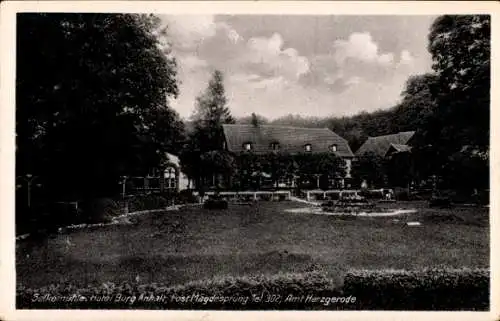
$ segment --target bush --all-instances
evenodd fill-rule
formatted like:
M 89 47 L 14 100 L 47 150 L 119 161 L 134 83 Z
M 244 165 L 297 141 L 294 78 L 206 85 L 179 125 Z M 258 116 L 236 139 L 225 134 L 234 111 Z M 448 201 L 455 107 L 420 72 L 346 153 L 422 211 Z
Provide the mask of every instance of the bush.
M 121 210 L 118 204 L 113 200 L 109 198 L 97 198 L 82 203 L 83 214 L 85 218 L 85 223 L 106 223 L 111 221 L 113 217 L 117 216 L 121 214 Z
M 483 269 L 459 269 L 455 270 L 443 269 L 430 269 L 418 271 L 383 271 L 363 271 L 349 272 L 344 279 L 344 292 L 357 297 L 357 309 L 370 310 L 376 309 L 395 310 L 487 310 L 489 306 L 489 270 Z
M 193 190 L 189 189 L 189 190 L 181 190 L 177 196 L 177 202 L 181 204 L 187 204 L 194 203 L 198 203 L 198 198 L 193 194 Z
M 326 306 L 324 302 L 285 302 L 286 297 L 290 295 L 297 297 L 304 296 L 340 296 L 340 284 L 326 277 L 324 273 L 314 272 L 303 273 L 236 277 L 226 276 L 193 282 L 178 286 L 167 286 L 155 283 L 147 284 L 139 284 L 135 282 L 123 282 L 119 284 L 110 283 L 89 285 L 83 288 L 78 288 L 70 284 L 61 284 L 35 289 L 18 286 L 16 296 L 17 308 L 31 309 L 52 308 L 65 309 L 69 308 L 78 309 L 214 309 L 259 309 L 270 310 L 279 308 L 292 309 L 312 309 L 337 308 L 342 305 L 332 303 Z M 32 298 L 43 298 L 45 295 L 75 298 L 70 302 L 51 302 L 47 300 L 37 300 Z M 133 299 L 128 301 L 114 302 L 119 297 Z M 157 298 L 159 300 L 143 300 L 149 297 Z M 194 299 L 181 302 L 182 297 Z M 103 301 L 102 297 L 109 297 L 110 301 Z M 93 296 L 102 300 L 92 300 Z
M 203 207 L 205 209 L 213 210 L 218 209 L 227 209 L 228 207 L 228 203 L 226 200 L 215 198 L 210 198 L 204 202 Z
M 30 233 L 36 233 L 40 235 L 55 232 L 59 227 L 81 223 L 85 220 L 85 218 L 80 207 L 77 207 L 75 203 L 69 203 L 63 202 L 55 203 L 42 204 L 35 207 L 20 209 L 16 209 L 16 215 L 22 215 L 23 219 L 21 220 L 16 220 L 16 226 L 17 232 Z M 17 212 L 22 210 L 22 214 Z
M 95 284 L 80 288 L 67 284 L 52 285 L 36 289 L 27 288 L 18 284 L 16 296 L 17 308 L 44 309 L 50 308 L 61 309 L 67 308 L 122 309 L 262 309 L 281 309 L 308 310 L 312 309 L 353 310 L 489 310 L 489 269 L 461 269 L 457 270 L 437 269 L 416 271 L 393 271 L 389 270 L 369 271 L 351 271 L 342 279 L 340 271 L 335 271 L 340 278 L 331 277 L 324 271 L 314 271 L 302 273 L 233 277 L 227 276 L 193 282 L 177 286 L 168 286 L 156 283 L 144 284 L 133 282 Z M 72 302 L 42 300 L 34 300 L 45 295 L 73 298 Z M 336 303 L 331 300 L 325 300 L 333 297 L 351 298 L 349 303 Z M 194 293 L 199 299 L 181 302 L 171 298 L 191 297 Z M 133 298 L 133 300 L 116 302 L 118 296 Z M 285 300 L 290 295 L 305 299 L 295 301 Z M 318 298 L 315 302 L 304 298 Z M 92 300 L 93 295 L 101 300 Z M 111 299 L 104 302 L 103 296 Z M 143 298 L 155 298 L 149 300 Z M 226 302 L 221 301 L 226 298 Z
M 409 201 L 411 198 L 407 188 L 396 187 L 394 190 L 394 198 L 399 201 Z
M 129 212 L 133 212 L 146 210 L 150 210 L 161 209 L 169 206 L 169 201 L 164 197 L 160 195 L 149 194 L 147 195 L 137 195 L 128 201 Z

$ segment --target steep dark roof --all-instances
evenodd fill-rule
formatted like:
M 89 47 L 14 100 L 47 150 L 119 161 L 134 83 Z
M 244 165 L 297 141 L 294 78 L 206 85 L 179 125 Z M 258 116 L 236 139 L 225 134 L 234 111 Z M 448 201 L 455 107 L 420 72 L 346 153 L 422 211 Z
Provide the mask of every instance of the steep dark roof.
M 252 151 L 255 153 L 267 153 L 272 151 L 272 144 L 279 143 L 279 150 L 291 153 L 297 153 L 304 152 L 305 145 L 310 144 L 312 153 L 323 152 L 329 152 L 332 145 L 337 145 L 337 155 L 341 157 L 352 157 L 354 156 L 346 140 L 327 128 L 307 128 L 266 125 L 260 125 L 256 127 L 252 125 L 237 124 L 223 125 L 228 151 L 237 152 L 243 151 L 243 144 L 248 143 L 252 143 Z
M 413 131 L 409 131 L 405 132 L 398 132 L 400 133 L 373 137 L 369 137 L 365 143 L 360 147 L 356 153 L 357 157 L 367 153 L 373 153 L 378 155 L 384 157 L 391 146 L 392 145 L 396 150 L 401 151 L 404 149 L 406 150 L 410 147 L 406 145 L 411 138 L 412 138 L 415 132 Z

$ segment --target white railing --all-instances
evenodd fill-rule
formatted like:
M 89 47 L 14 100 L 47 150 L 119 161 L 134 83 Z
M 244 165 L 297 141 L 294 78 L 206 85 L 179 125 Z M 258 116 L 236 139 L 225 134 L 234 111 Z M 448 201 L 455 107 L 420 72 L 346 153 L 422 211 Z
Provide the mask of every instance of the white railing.
M 227 200 L 249 199 L 254 200 L 283 200 L 281 199 L 287 200 L 291 200 L 291 192 L 289 191 L 228 191 L 223 191 L 219 192 L 209 191 L 204 194 L 207 196 L 211 196 L 218 195 L 223 198 Z M 199 194 L 198 192 L 194 192 L 193 195 L 198 196 Z

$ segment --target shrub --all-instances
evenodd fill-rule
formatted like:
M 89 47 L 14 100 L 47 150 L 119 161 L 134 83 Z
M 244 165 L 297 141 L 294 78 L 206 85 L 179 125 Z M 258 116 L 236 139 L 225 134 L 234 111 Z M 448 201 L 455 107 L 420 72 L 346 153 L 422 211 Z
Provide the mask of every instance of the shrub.
M 80 223 L 86 220 L 87 218 L 81 207 L 77 207 L 76 203 L 60 202 L 55 202 L 53 203 L 49 203 L 31 210 L 30 218 L 30 230 L 33 232 L 38 231 L 42 233 L 48 232 L 49 233 L 54 232 L 58 227 Z
M 394 196 L 396 200 L 401 201 L 409 201 L 410 199 L 410 195 L 407 188 L 396 187 L 394 190 Z
M 160 195 L 148 194 L 146 195 L 137 195 L 130 199 L 128 205 L 129 203 L 129 212 L 160 209 L 169 206 L 169 201 L 164 197 Z
M 339 282 L 334 281 L 321 272 L 279 274 L 270 276 L 264 275 L 237 277 L 226 276 L 193 282 L 177 286 L 167 286 L 155 283 L 147 284 L 139 284 L 135 282 L 110 283 L 89 285 L 83 288 L 78 288 L 70 284 L 60 284 L 34 289 L 18 286 L 16 296 L 17 308 L 39 309 L 43 308 L 116 309 L 261 309 L 267 310 L 281 308 L 291 309 L 320 308 L 337 308 L 341 305 L 331 304 L 327 306 L 319 301 L 314 303 L 306 302 L 285 302 L 286 296 L 291 295 L 296 297 L 305 296 L 337 296 L 341 295 Z M 48 300 L 34 300 L 34 298 L 42 298 L 46 295 L 73 298 L 72 302 L 52 302 Z M 128 301 L 114 302 L 119 297 L 133 299 Z M 159 299 L 157 300 L 144 300 L 145 296 Z M 181 303 L 182 297 L 193 299 Z M 103 301 L 102 297 L 109 297 L 110 301 Z M 102 298 L 99 301 L 91 298 Z
M 113 200 L 109 198 L 97 198 L 82 202 L 81 206 L 84 218 L 84 223 L 105 223 L 110 222 L 113 217 L 121 214 L 121 209 L 117 203 Z
M 348 272 L 342 280 L 323 271 L 314 270 L 310 272 L 236 277 L 226 276 L 192 282 L 177 286 L 168 286 L 156 283 L 142 284 L 135 282 L 110 283 L 89 285 L 83 288 L 78 288 L 70 284 L 62 284 L 33 289 L 18 285 L 16 296 L 17 308 L 41 309 L 46 308 L 154 309 L 298 309 L 391 310 L 487 310 L 489 306 L 489 269 L 429 269 L 428 270 L 410 271 L 379 270 L 375 271 L 360 270 Z M 305 300 L 306 297 L 314 298 L 348 297 L 356 299 L 348 303 L 328 303 L 320 301 Z M 228 298 L 226 302 L 219 300 L 193 300 L 182 303 L 171 298 L 189 297 L 194 294 L 201 298 Z M 34 300 L 45 295 L 75 298 L 72 302 L 41 300 Z M 286 301 L 289 295 L 305 298 L 297 301 Z M 133 298 L 134 300 L 115 302 L 119 296 Z M 106 296 L 112 299 L 108 301 L 92 300 L 92 296 L 99 298 Z M 264 302 L 270 298 L 280 298 L 271 302 Z M 145 297 L 156 298 L 152 300 L 144 300 Z M 77 299 L 85 296 L 86 301 Z M 247 300 L 234 301 L 239 298 Z M 342 276 L 338 270 L 334 272 Z
M 204 202 L 203 207 L 205 209 L 215 210 L 216 209 L 227 209 L 228 207 L 228 203 L 226 200 L 215 198 L 210 198 Z
M 352 271 L 347 274 L 344 280 L 344 292 L 357 297 L 357 309 L 370 310 L 376 309 L 395 310 L 487 310 L 489 306 L 489 269 L 428 269 L 426 270 L 408 271 L 402 270 L 398 271 L 390 270 L 368 271 Z
M 198 198 L 193 194 L 193 190 L 190 189 L 186 190 L 181 190 L 177 196 L 177 202 L 182 204 L 197 203 L 198 203 Z

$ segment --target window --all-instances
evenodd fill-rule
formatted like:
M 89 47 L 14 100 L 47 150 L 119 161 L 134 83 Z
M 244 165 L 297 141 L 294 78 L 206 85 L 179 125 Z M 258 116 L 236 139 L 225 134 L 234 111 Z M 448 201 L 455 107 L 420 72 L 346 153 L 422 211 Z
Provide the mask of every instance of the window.
M 337 146 L 338 145 L 334 144 L 330 146 L 330 151 L 332 152 L 336 152 L 337 150 Z
M 176 172 L 175 168 L 171 167 L 169 167 L 165 169 L 164 176 L 165 188 L 175 188 L 176 186 Z
M 275 151 L 279 150 L 279 143 L 275 142 L 271 144 L 271 147 L 273 151 Z
M 165 181 L 166 185 L 165 183 L 166 188 L 170 188 L 172 189 L 176 188 L 176 179 L 174 178 L 168 178 L 170 179 L 166 179 Z
M 249 151 L 252 149 L 252 144 L 250 143 L 247 143 L 243 144 L 243 146 L 244 150 Z
M 288 187 L 292 186 L 292 179 L 288 177 L 282 177 L 278 179 L 278 187 Z
M 312 149 L 311 144 L 306 144 L 305 147 L 305 151 L 307 152 L 311 152 Z

